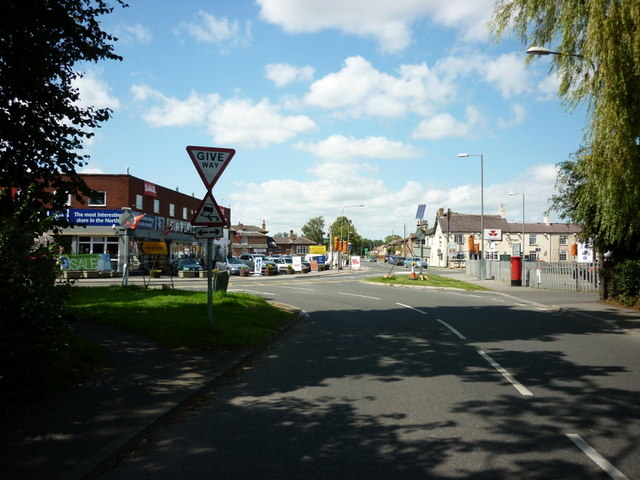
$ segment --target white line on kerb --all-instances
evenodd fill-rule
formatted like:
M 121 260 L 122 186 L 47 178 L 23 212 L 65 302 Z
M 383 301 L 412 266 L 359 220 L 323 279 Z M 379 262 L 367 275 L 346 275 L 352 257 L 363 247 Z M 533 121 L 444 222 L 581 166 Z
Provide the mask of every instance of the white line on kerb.
M 444 321 L 440 319 L 436 319 L 437 321 L 447 328 L 462 340 L 466 340 L 466 337 L 462 334 L 456 329 Z
M 410 309 L 411 309 L 419 313 L 424 315 L 428 315 L 427 313 L 416 308 L 408 305 L 396 302 L 397 305 Z
M 362 295 L 358 294 L 354 294 L 350 293 L 339 292 L 339 294 L 344 295 L 357 297 L 370 299 L 377 300 L 381 300 L 380 298 L 376 297 Z
M 516 388 L 521 395 L 526 396 L 532 396 L 533 394 L 526 388 L 521 384 L 506 370 L 502 367 L 494 360 L 487 354 L 482 350 L 478 350 L 478 353 L 492 366 L 508 381 Z
M 625 475 L 616 468 L 578 435 L 570 433 L 565 435 L 579 448 L 597 465 L 614 480 L 630 480 Z

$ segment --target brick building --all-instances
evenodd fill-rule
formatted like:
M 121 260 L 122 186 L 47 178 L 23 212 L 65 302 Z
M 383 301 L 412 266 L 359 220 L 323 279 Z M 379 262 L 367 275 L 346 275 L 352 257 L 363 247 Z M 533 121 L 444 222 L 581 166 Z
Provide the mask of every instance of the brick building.
M 166 188 L 127 174 L 81 174 L 82 178 L 93 191 L 92 195 L 84 199 L 83 204 L 70 195 L 67 210 L 63 213 L 74 226 L 63 230 L 61 241 L 67 253 L 84 254 L 109 253 L 112 265 L 120 271 L 124 262 L 124 241 L 119 228 L 121 215 L 129 208 L 134 217 L 144 216 L 140 218 L 135 228 L 129 234 L 132 240 L 134 256 L 136 255 L 136 244 L 142 240 L 166 242 L 169 254 L 162 260 L 169 262 L 174 258 L 185 256 L 199 257 L 203 255 L 202 245 L 206 245 L 206 240 L 201 244 L 195 239 L 193 227 L 190 222 L 202 202 L 201 199 Z M 226 256 L 229 244 L 228 224 L 231 210 L 221 207 L 227 221 L 224 238 L 214 241 L 217 256 Z

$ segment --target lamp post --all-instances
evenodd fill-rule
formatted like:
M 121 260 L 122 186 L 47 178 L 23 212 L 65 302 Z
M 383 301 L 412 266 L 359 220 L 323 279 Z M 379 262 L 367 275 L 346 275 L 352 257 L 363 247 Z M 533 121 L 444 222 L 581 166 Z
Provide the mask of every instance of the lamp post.
M 344 210 L 347 208 L 361 208 L 366 206 L 362 204 L 355 204 L 353 205 L 348 205 L 343 207 L 342 210 L 342 214 L 341 216 L 344 220 Z M 343 222 L 342 220 L 340 225 L 341 229 L 340 234 L 340 238 L 342 241 L 343 229 Z M 339 268 L 342 268 L 342 264 L 341 251 L 339 254 Z M 348 233 L 347 248 L 348 250 L 349 236 L 350 232 L 349 223 L 348 226 Z M 350 266 L 351 268 L 351 264 L 349 264 Z
M 521 195 L 522 197 L 522 242 L 521 255 L 524 259 L 525 234 L 525 195 L 524 193 L 514 192 L 507 193 L 512 196 L 515 195 Z
M 485 271 L 484 238 L 484 196 L 483 189 L 484 191 L 483 182 L 483 154 L 477 154 L 461 153 L 457 156 L 464 158 L 475 156 L 480 158 L 480 171 L 481 213 L 480 227 L 481 233 L 480 263 L 480 278 L 485 280 Z

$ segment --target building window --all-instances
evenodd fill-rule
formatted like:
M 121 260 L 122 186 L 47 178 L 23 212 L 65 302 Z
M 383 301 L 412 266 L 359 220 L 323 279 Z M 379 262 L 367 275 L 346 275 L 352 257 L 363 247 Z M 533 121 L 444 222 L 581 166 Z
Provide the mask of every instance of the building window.
M 534 234 L 530 234 L 529 237 L 529 245 L 537 245 L 537 236 Z
M 175 204 L 170 203 L 169 206 L 169 216 L 171 217 L 175 217 Z
M 297 246 L 296 251 L 297 254 L 308 254 L 308 246 Z
M 533 250 L 529 252 L 528 258 L 530 261 L 534 261 L 539 260 L 538 253 L 536 250 Z
M 96 191 L 98 192 L 93 192 L 89 197 L 88 202 L 88 206 L 106 206 L 106 192 L 102 191 Z
M 78 242 L 78 254 L 99 254 L 108 253 L 113 260 L 118 257 L 118 237 L 114 236 L 107 237 L 103 236 L 95 236 L 91 237 L 87 236 L 80 236 Z
M 183 219 L 188 219 L 188 211 L 187 207 L 183 207 Z
M 567 245 L 568 237 L 565 235 L 560 235 L 559 238 L 559 244 L 562 245 Z
M 153 202 L 153 212 L 156 213 L 160 213 L 160 202 L 158 199 L 154 199 Z
M 143 210 L 143 196 L 138 194 L 136 196 L 136 208 L 139 210 Z
M 559 252 L 559 261 L 563 262 L 566 261 L 567 261 L 567 251 L 561 250 Z
M 463 245 L 463 235 L 461 234 L 454 234 L 454 243 L 456 243 L 458 245 Z

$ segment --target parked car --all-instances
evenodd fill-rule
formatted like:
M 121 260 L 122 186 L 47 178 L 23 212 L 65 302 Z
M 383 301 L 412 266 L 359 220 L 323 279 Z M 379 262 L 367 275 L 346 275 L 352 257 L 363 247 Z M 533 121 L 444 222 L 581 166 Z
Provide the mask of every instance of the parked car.
M 172 265 L 173 273 L 176 274 L 181 271 L 196 271 L 198 272 L 203 270 L 203 267 L 198 262 L 195 258 L 189 257 L 183 257 L 175 260 Z
M 279 256 L 275 257 L 270 257 L 266 260 L 276 264 L 277 271 L 286 273 L 288 266 L 292 266 L 292 258 L 284 256 Z
M 405 267 L 409 268 L 413 266 L 421 268 L 427 268 L 427 262 L 417 257 L 410 257 L 406 259 L 405 259 L 403 263 Z
M 228 271 L 229 275 L 239 275 L 242 268 L 248 268 L 246 264 L 241 261 L 236 257 L 231 257 L 225 262 L 216 262 L 216 268 L 224 271 Z

